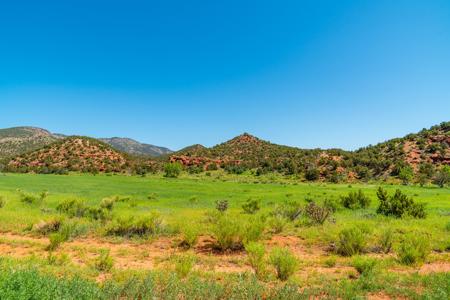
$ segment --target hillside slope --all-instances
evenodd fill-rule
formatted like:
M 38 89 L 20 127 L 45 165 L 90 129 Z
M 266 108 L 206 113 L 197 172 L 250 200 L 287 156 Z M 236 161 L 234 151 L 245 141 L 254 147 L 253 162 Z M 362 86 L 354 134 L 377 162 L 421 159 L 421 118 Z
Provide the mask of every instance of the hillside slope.
M 450 122 L 445 122 L 415 134 L 410 134 L 403 138 L 393 139 L 374 146 L 369 146 L 353 152 L 336 149 L 323 150 L 319 149 L 302 149 L 274 144 L 257 138 L 249 134 L 245 133 L 226 142 L 210 148 L 200 147 L 190 147 L 172 154 L 170 158 L 171 162 L 179 162 L 188 167 L 200 167 L 207 169 L 210 165 L 240 172 L 247 169 L 256 169 L 256 174 L 276 171 L 287 175 L 298 174 L 312 180 L 321 178 L 333 181 L 339 181 L 349 179 L 369 179 L 374 177 L 397 176 L 402 168 L 409 166 L 417 173 L 427 169 L 437 169 L 444 165 L 450 165 Z
M 122 172 L 129 164 L 126 155 L 113 149 L 112 147 L 95 139 L 86 137 L 72 136 L 53 143 L 42 148 L 19 156 L 9 161 L 6 166 L 6 171 L 15 171 L 24 172 L 33 171 L 41 173 L 54 173 L 70 171 L 95 172 Z
M 98 139 L 107 144 L 120 151 L 134 155 L 147 156 L 156 157 L 169 154 L 173 152 L 173 151 L 167 148 L 138 142 L 138 141 L 128 138 L 123 138 L 115 137 L 111 138 L 104 138 Z
M 55 135 L 44 129 L 33 127 L 13 127 L 15 128 L 0 129 L 0 159 L 8 157 L 13 157 L 30 151 L 35 150 L 52 143 L 59 139 L 59 137 Z

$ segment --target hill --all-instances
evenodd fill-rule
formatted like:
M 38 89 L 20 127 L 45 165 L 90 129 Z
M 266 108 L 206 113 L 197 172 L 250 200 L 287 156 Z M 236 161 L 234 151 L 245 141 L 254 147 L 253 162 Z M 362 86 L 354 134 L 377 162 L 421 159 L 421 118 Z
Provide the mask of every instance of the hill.
M 143 156 L 147 156 L 156 157 L 164 155 L 171 154 L 173 151 L 167 148 L 138 142 L 138 141 L 128 138 L 124 138 L 115 137 L 111 138 L 102 138 L 98 140 L 108 144 L 114 148 L 118 150 L 129 154 Z
M 129 165 L 129 160 L 125 154 L 117 151 L 110 146 L 98 140 L 86 137 L 73 136 L 55 142 L 40 149 L 23 154 L 7 162 L 6 167 L 6 171 L 26 172 L 33 171 L 41 173 L 63 173 L 69 171 L 94 172 L 120 172 L 126 169 Z
M 15 128 L 0 129 L 0 159 L 8 157 L 12 157 L 31 151 L 35 150 L 52 143 L 59 139 L 59 137 L 55 135 L 44 129 L 33 127 L 13 127 Z
M 189 147 L 171 155 L 170 161 L 177 161 L 189 168 L 197 166 L 207 170 L 212 165 L 216 168 L 223 168 L 231 172 L 240 173 L 249 169 L 254 169 L 257 175 L 275 171 L 288 175 L 300 175 L 310 180 L 325 179 L 335 182 L 344 180 L 376 178 L 390 176 L 397 176 L 402 168 L 410 166 L 415 173 L 427 172 L 430 178 L 433 169 L 437 169 L 444 165 L 450 165 L 450 122 L 445 122 L 415 134 L 410 134 L 403 138 L 392 139 L 374 146 L 369 146 L 352 152 L 338 149 L 323 150 L 319 149 L 304 149 L 274 144 L 257 138 L 249 134 L 245 133 L 226 142 L 210 148 L 200 147 Z

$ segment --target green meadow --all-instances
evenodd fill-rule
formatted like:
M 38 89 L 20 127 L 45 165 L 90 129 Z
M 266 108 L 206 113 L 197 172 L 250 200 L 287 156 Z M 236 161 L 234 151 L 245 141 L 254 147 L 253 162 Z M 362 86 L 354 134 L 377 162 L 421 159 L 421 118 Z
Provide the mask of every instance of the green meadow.
M 273 175 L 259 177 L 212 172 L 208 175 L 183 175 L 178 178 L 165 178 L 160 174 L 145 176 L 71 174 L 67 175 L 0 174 L 0 195 L 4 205 L 0 210 L 1 252 L 0 269 L 0 294 L 13 298 L 42 284 L 50 287 L 37 298 L 51 298 L 59 294 L 68 299 L 154 298 L 169 299 L 300 299 L 312 297 L 355 299 L 378 296 L 437 299 L 448 299 L 450 286 L 450 188 L 410 186 L 373 183 L 357 184 L 306 183 Z M 261 233 L 254 240 L 266 250 L 258 265 L 252 259 L 252 251 L 244 247 L 224 249 L 208 248 L 208 243 L 216 243 L 218 239 L 217 227 L 236 229 L 240 222 L 246 222 L 246 231 L 252 231 L 252 223 L 262 223 Z M 415 218 L 408 216 L 398 218 L 376 214 L 379 203 L 376 190 L 381 186 L 390 196 L 398 189 L 414 201 L 425 205 L 426 218 Z M 331 215 L 321 224 L 313 224 L 303 217 L 279 220 L 274 224 L 272 214 L 284 203 L 293 203 L 305 208 L 311 201 L 320 205 L 333 202 L 336 206 Z M 148 234 L 118 234 L 120 227 L 112 236 L 107 230 L 116 219 L 144 217 L 156 214 L 161 222 L 156 225 L 164 229 L 152 231 Z M 116 199 L 105 218 L 67 215 L 58 210 L 58 205 L 72 199 L 88 207 L 100 207 L 106 199 Z M 52 219 L 79 229 L 49 251 L 53 232 L 35 230 L 52 223 Z M 272 250 L 277 247 L 286 248 L 293 256 L 292 271 L 287 278 L 280 278 Z M 362 248 L 348 254 L 339 250 L 344 230 L 355 228 L 359 231 Z M 370 199 L 370 205 L 364 208 L 348 209 L 340 205 L 341 198 L 359 190 Z M 406 237 L 423 236 L 427 255 L 405 253 Z M 251 214 L 244 213 L 243 205 L 254 200 L 258 203 L 258 210 Z M 180 241 L 186 240 L 191 226 L 197 229 L 189 247 L 181 247 Z M 24 194 L 38 198 L 44 191 L 45 197 L 35 203 L 23 202 Z M 217 212 L 217 201 L 226 202 L 226 212 Z M 380 250 L 385 243 L 390 243 L 386 252 Z M 413 243 L 407 250 L 423 246 Z M 408 255 L 415 256 L 410 264 Z M 14 286 L 19 283 L 28 289 Z M 280 258 L 278 264 L 287 263 Z M 392 230 L 392 236 L 385 235 Z

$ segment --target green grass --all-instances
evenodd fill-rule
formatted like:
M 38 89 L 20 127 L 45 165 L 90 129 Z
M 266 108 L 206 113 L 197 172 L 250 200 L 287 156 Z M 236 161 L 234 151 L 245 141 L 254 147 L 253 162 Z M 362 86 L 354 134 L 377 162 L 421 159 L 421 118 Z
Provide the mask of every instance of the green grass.
M 317 246 L 323 249 L 338 240 L 339 232 L 356 226 L 365 232 L 367 238 L 362 256 L 376 247 L 380 248 L 386 229 L 392 230 L 392 251 L 389 255 L 395 256 L 402 237 L 409 233 L 420 233 L 426 236 L 434 253 L 429 259 L 434 259 L 440 250 L 447 260 L 450 243 L 450 232 L 447 225 L 450 221 L 450 188 L 382 185 L 391 194 L 398 188 L 418 202 L 426 203 L 427 219 L 396 219 L 375 214 L 378 203 L 376 191 L 380 184 L 343 184 L 305 183 L 272 175 L 259 177 L 227 175 L 220 172 L 212 172 L 212 176 L 183 174 L 180 178 L 164 178 L 162 174 L 145 177 L 118 175 L 88 175 L 84 174 L 58 175 L 11 174 L 0 175 L 0 193 L 6 204 L 0 210 L 0 231 L 10 231 L 20 233 L 42 220 L 50 220 L 61 217 L 56 208 L 62 201 L 73 198 L 79 199 L 88 206 L 99 208 L 104 198 L 115 199 L 111 213 L 113 219 L 120 217 L 145 217 L 157 211 L 164 221 L 164 234 L 171 235 L 179 232 L 189 224 L 195 224 L 199 234 L 211 234 L 212 225 L 205 223 L 205 213 L 215 209 L 217 200 L 228 200 L 229 206 L 227 214 L 245 220 L 267 214 L 286 199 L 306 204 L 306 197 L 320 204 L 327 199 L 338 199 L 352 191 L 362 190 L 371 200 L 370 208 L 351 210 L 340 207 L 333 215 L 334 221 L 328 221 L 323 225 L 307 225 L 301 219 L 288 223 L 282 234 L 300 237 L 306 245 Z M 394 258 L 380 259 L 375 272 L 369 272 L 357 279 L 343 278 L 337 281 L 328 277 L 300 279 L 295 275 L 285 284 L 271 282 L 267 284 L 248 274 L 223 275 L 192 271 L 183 279 L 178 278 L 175 273 L 156 271 L 145 275 L 143 271 L 112 269 L 112 278 L 100 286 L 93 282 L 99 272 L 94 268 L 75 268 L 71 265 L 50 264 L 32 257 L 30 261 L 14 260 L 7 257 L 0 260 L 0 300 L 3 294 L 14 296 L 15 292 L 31 295 L 29 291 L 41 285 L 50 288 L 38 295 L 43 299 L 50 299 L 56 295 L 67 295 L 66 299 L 77 298 L 107 299 L 116 298 L 133 298 L 136 292 L 143 298 L 150 297 L 173 299 L 176 291 L 187 298 L 208 299 L 224 299 L 232 297 L 236 299 L 260 298 L 263 294 L 269 299 L 299 299 L 326 294 L 330 298 L 354 299 L 363 297 L 369 293 L 382 292 L 389 295 L 414 298 L 443 299 L 450 295 L 448 274 L 434 274 L 426 275 L 393 273 L 383 269 L 386 264 L 397 264 Z M 64 221 L 68 227 L 72 222 L 92 235 L 101 235 L 109 220 L 92 221 L 88 218 L 70 220 L 66 215 Z M 19 190 L 37 195 L 45 190 L 49 195 L 40 203 L 25 203 L 20 200 Z M 261 209 L 255 216 L 244 213 L 242 207 L 250 198 L 259 201 Z M 320 262 L 330 268 L 336 265 L 352 266 L 352 259 L 336 256 L 332 262 Z M 314 280 L 322 283 L 318 286 L 308 284 Z M 302 261 L 301 267 L 315 262 Z M 298 294 L 301 287 L 304 294 Z M 420 287 L 420 293 L 415 290 Z

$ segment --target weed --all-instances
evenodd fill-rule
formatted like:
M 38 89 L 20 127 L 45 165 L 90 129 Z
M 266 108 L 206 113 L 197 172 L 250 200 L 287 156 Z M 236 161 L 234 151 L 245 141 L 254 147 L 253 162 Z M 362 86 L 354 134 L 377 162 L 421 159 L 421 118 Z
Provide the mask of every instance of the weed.
M 264 260 L 265 252 L 265 248 L 263 244 L 258 243 L 254 242 L 251 242 L 245 245 L 245 249 L 248 255 L 248 259 L 249 263 L 252 267 L 254 270 L 257 277 L 261 279 L 264 277 L 266 270 L 265 262 Z
M 368 275 L 373 272 L 377 264 L 377 260 L 373 258 L 369 258 L 360 256 L 356 256 L 352 261 L 352 266 L 357 270 L 359 274 L 364 275 Z
M 190 248 L 194 247 L 197 242 L 199 234 L 199 230 L 197 226 L 190 224 L 184 226 L 181 230 L 182 236 L 182 241 L 180 242 L 180 246 L 186 249 L 190 249 Z
M 177 274 L 180 278 L 184 278 L 188 276 L 194 266 L 196 261 L 196 257 L 192 255 L 187 254 L 185 255 L 181 255 L 177 257 L 176 256 L 175 265 L 175 270 Z
M 276 270 L 276 274 L 278 279 L 282 281 L 285 281 L 294 274 L 298 266 L 298 262 L 295 256 L 291 252 L 288 248 L 275 247 L 271 252 L 269 256 L 269 260 L 270 264 L 274 266 Z
M 386 254 L 390 252 L 392 250 L 394 238 L 394 233 L 392 229 L 390 228 L 389 228 L 382 231 L 380 236 L 379 239 L 379 245 L 382 252 Z
M 101 272 L 109 272 L 113 267 L 114 263 L 113 259 L 110 255 L 110 251 L 105 249 L 101 249 L 103 250 L 100 250 L 100 254 L 98 258 L 96 259 L 94 263 L 95 269 Z
M 229 206 L 228 200 L 217 200 L 216 203 L 216 208 L 219 212 L 223 213 L 228 210 L 228 206 Z
M 360 228 L 356 227 L 354 227 L 347 229 L 343 229 L 339 234 L 339 239 L 337 245 L 337 253 L 344 256 L 352 256 L 356 254 L 360 254 L 364 250 L 366 243 L 366 236 L 364 232 Z
M 397 250 L 397 255 L 400 263 L 407 265 L 412 265 L 424 262 L 430 251 L 430 246 L 428 238 L 421 234 L 416 234 L 412 233 L 405 235 L 400 244 Z

